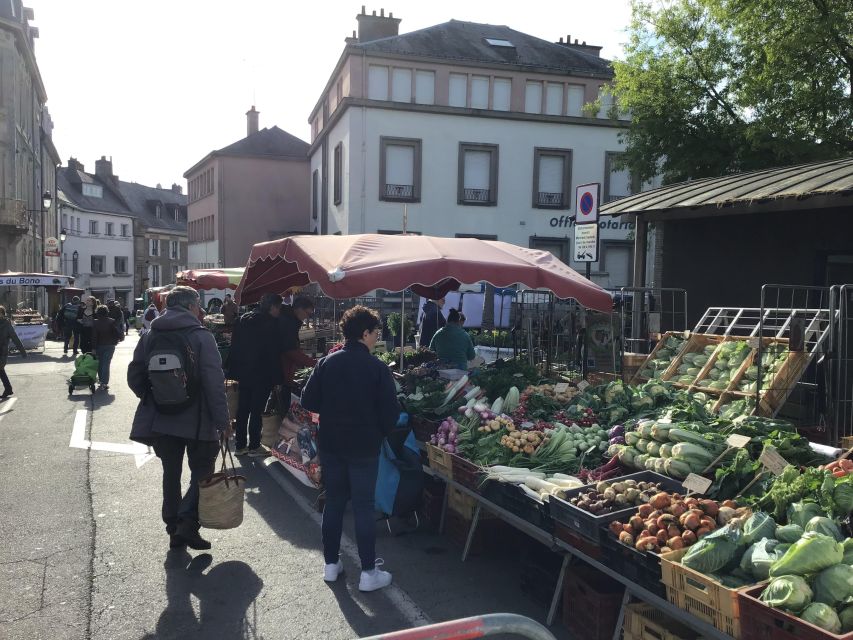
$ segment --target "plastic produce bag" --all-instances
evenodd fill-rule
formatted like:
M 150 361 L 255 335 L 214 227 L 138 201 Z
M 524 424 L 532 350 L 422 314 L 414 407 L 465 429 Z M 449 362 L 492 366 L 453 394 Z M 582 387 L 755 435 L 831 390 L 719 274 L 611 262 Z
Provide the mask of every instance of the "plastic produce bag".
M 843 602 L 853 595 L 853 567 L 843 564 L 839 564 L 822 570 L 814 579 L 812 585 L 814 593 L 814 602 L 820 602 L 835 607 Z
M 803 535 L 804 531 L 803 527 L 795 524 L 789 524 L 787 525 L 777 525 L 775 532 L 775 538 L 781 542 L 788 543 L 794 543 Z
M 787 509 L 787 518 L 789 524 L 796 524 L 804 529 L 809 520 L 814 517 L 825 515 L 817 504 L 813 502 L 808 502 L 803 501 L 790 504 Z
M 833 608 L 825 604 L 817 602 L 813 602 L 800 614 L 800 618 L 833 634 L 837 634 L 841 631 L 842 625 L 840 620 Z
M 682 564 L 701 573 L 706 574 L 718 572 L 734 560 L 741 546 L 740 542 L 741 536 L 738 530 L 727 525 L 709 534 L 695 544 L 691 546 L 681 560 Z
M 776 528 L 776 523 L 768 514 L 761 512 L 754 512 L 746 521 L 743 526 L 742 533 L 742 543 L 746 545 L 750 545 L 764 538 L 773 538 Z
M 812 601 L 813 593 L 807 582 L 801 576 L 781 576 L 773 579 L 762 592 L 759 599 L 771 607 L 785 610 L 794 613 L 798 613 L 807 607 Z
M 788 575 L 804 575 L 816 573 L 826 568 L 840 563 L 843 558 L 843 545 L 830 537 L 816 532 L 807 532 L 787 550 L 786 554 L 771 566 L 769 576 L 774 577 Z
M 784 551 L 787 550 L 788 545 L 784 545 L 776 540 L 764 538 L 750 547 L 741 559 L 740 568 L 747 572 L 757 580 L 766 580 L 769 576 L 770 566 L 776 561 L 784 555 Z M 783 552 L 779 551 L 779 546 L 784 546 Z
M 808 521 L 805 527 L 805 532 L 814 531 L 828 536 L 833 538 L 839 542 L 845 538 L 841 533 L 837 525 L 829 518 L 821 516 L 816 516 Z

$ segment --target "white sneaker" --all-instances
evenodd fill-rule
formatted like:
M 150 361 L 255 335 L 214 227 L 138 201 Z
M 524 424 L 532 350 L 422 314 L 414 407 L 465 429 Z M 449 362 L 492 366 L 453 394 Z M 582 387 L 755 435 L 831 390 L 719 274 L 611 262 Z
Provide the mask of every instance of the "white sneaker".
M 343 571 L 344 569 L 342 562 L 339 559 L 338 562 L 334 564 L 325 564 L 324 575 L 324 580 L 327 582 L 335 582 Z
M 392 580 L 392 575 L 388 572 L 378 568 L 384 564 L 383 559 L 377 559 L 375 563 L 375 568 L 370 571 L 362 571 L 360 577 L 359 586 L 359 590 L 363 592 L 369 592 L 381 589 L 391 584 Z

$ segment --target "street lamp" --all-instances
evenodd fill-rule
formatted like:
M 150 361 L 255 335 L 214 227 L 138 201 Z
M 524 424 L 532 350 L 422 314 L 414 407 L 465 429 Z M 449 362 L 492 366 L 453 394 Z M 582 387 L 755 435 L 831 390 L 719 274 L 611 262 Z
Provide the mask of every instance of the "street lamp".
M 52 195 L 50 191 L 46 190 L 42 196 L 43 211 L 47 211 L 50 209 L 52 202 Z

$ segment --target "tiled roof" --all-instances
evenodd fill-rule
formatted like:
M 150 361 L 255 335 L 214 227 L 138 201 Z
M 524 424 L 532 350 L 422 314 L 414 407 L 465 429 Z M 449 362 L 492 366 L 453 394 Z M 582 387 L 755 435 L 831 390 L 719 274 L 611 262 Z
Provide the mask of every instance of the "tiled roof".
M 517 31 L 506 26 L 451 20 L 451 21 L 416 31 L 350 46 L 372 53 L 420 56 L 471 63 L 503 64 L 549 70 L 565 73 L 577 73 L 613 77 L 609 61 L 566 45 L 554 43 Z M 486 38 L 509 41 L 514 47 L 494 46 L 486 42 Z
M 96 176 L 68 167 L 62 167 L 57 170 L 57 186 L 72 203 L 83 209 L 87 210 L 128 215 L 132 213 L 122 200 L 118 198 L 102 180 Z M 101 186 L 103 190 L 103 197 L 99 198 L 82 195 L 81 183 L 86 183 Z
M 276 126 L 269 128 L 264 128 L 251 135 L 221 149 L 215 152 L 216 154 L 229 155 L 275 156 L 284 156 L 306 158 L 310 144 L 284 131 Z
M 721 208 L 737 204 L 750 204 L 782 199 L 800 199 L 818 195 L 853 195 L 853 158 L 818 162 L 703 179 L 674 184 L 643 192 L 614 201 L 602 206 L 599 212 L 603 215 L 672 211 L 710 207 Z
M 170 189 L 151 187 L 132 182 L 119 181 L 119 189 L 127 202 L 134 216 L 147 227 L 185 232 L 187 227 L 186 216 L 187 196 L 176 193 Z M 180 222 L 174 219 L 173 208 L 166 205 L 180 205 L 182 209 Z M 161 218 L 157 218 L 155 211 L 154 203 L 162 203 Z

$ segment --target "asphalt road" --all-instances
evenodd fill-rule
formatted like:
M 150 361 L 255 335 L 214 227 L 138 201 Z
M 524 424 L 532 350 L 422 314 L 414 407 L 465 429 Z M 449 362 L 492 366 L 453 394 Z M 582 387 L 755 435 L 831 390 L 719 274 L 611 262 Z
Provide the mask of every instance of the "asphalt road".
M 68 396 L 66 380 L 74 367 L 56 342 L 49 342 L 45 354 L 32 354 L 26 361 L 13 356 L 7 369 L 15 390 L 13 398 L 0 403 L 0 615 L 0 638 L 62 640 L 296 638 L 355 638 L 445 620 L 491 612 L 515 612 L 544 622 L 545 609 L 521 583 L 522 562 L 530 550 L 525 538 L 503 533 L 490 550 L 460 563 L 461 549 L 447 538 L 425 528 L 395 536 L 378 523 L 378 550 L 395 579 L 392 588 L 370 594 L 359 593 L 357 553 L 350 537 L 343 542 L 345 575 L 335 586 L 324 583 L 316 493 L 298 484 L 279 464 L 245 458 L 237 462 L 248 479 L 244 522 L 237 530 L 201 532 L 214 543 L 211 552 L 170 551 L 159 513 L 161 472 L 159 461 L 126 440 L 137 401 L 125 384 L 125 372 L 137 339 L 133 333 L 117 350 L 113 363 L 111 391 L 92 395 L 85 389 Z M 559 638 L 569 637 L 558 622 L 552 629 Z

